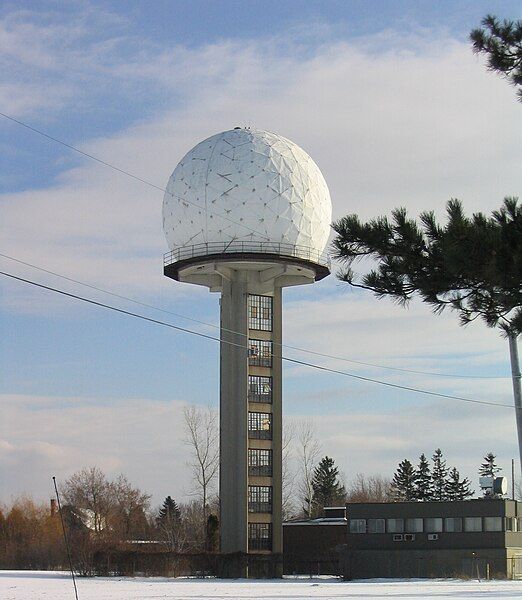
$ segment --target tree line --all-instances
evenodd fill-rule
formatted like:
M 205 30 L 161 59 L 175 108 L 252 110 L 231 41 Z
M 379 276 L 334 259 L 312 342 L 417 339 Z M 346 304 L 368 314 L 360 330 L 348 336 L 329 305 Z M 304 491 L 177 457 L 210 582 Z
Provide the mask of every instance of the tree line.
M 206 512 L 198 500 L 177 504 L 169 495 L 159 508 L 152 508 L 150 502 L 151 496 L 133 485 L 122 475 L 110 480 L 98 467 L 89 467 L 75 473 L 60 486 L 63 516 L 75 567 L 80 573 L 91 574 L 96 553 L 113 549 L 129 547 L 138 547 L 143 544 L 165 548 L 174 552 L 202 552 L 217 549 L 217 508 L 214 503 L 207 505 Z M 26 496 L 0 507 L 0 569 L 52 569 L 67 568 L 67 561 L 60 518 L 54 498 L 50 504 L 38 503 Z M 206 527 L 202 526 L 205 512 L 212 513 L 207 518 Z
M 151 496 L 133 485 L 122 474 L 110 480 L 97 466 L 76 472 L 61 485 L 62 511 L 73 554 L 74 567 L 81 573 L 91 574 L 96 553 L 121 548 L 136 548 L 144 544 L 177 553 L 205 553 L 219 550 L 219 502 L 216 495 L 208 496 L 205 507 L 200 498 L 178 503 L 169 494 L 158 508 L 151 508 Z M 441 449 L 436 449 L 430 463 L 423 453 L 416 467 L 407 459 L 401 461 L 392 479 L 377 475 L 357 474 L 346 484 L 334 460 L 327 455 L 318 460 L 311 470 L 309 488 L 302 482 L 291 509 L 287 507 L 286 519 L 323 517 L 325 507 L 360 502 L 463 500 L 473 495 L 468 478 L 461 479 L 457 468 L 447 468 Z M 37 503 L 29 498 L 19 498 L 7 506 L 0 507 L 0 568 L 23 569 L 53 569 L 66 568 L 67 564 L 59 515 L 54 501 L 49 504 Z M 493 453 L 487 453 L 479 469 L 481 476 L 494 476 L 500 471 Z M 313 442 L 313 432 L 307 428 L 307 439 Z
M 456 467 L 448 468 L 441 450 L 437 448 L 432 457 L 432 467 L 423 452 L 416 467 L 407 459 L 400 462 L 392 479 L 391 488 L 392 498 L 396 501 L 454 501 L 465 500 L 474 496 L 475 492 L 471 490 L 471 484 L 468 478 L 461 479 L 459 471 Z M 484 457 L 484 461 L 480 466 L 478 472 L 479 476 L 493 477 L 502 470 L 495 463 L 496 456 L 490 451 Z

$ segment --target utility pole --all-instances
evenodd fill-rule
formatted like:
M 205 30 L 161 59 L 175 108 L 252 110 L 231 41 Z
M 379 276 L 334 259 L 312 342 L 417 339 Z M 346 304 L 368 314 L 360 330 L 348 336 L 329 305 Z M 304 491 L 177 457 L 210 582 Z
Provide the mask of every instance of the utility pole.
M 508 338 L 509 342 L 511 365 L 513 387 L 518 439 L 519 448 L 520 464 L 522 469 L 522 399 L 521 376 L 518 353 L 517 339 L 517 335 L 513 333 L 510 333 Z

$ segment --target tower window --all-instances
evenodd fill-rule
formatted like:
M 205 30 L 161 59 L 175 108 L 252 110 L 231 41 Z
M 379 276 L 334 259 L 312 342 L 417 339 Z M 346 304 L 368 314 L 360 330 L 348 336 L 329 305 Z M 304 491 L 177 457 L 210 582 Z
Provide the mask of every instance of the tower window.
M 252 513 L 272 513 L 272 486 L 252 486 L 248 486 L 248 511 Z
M 272 550 L 272 523 L 249 523 L 249 550 Z
M 261 439 L 272 440 L 272 413 L 252 412 L 248 412 L 248 437 L 251 439 Z
M 272 367 L 272 349 L 273 345 L 271 341 L 251 339 L 249 340 L 248 361 L 249 366 Z
M 268 331 L 272 331 L 273 327 L 273 298 L 270 296 L 263 296 L 250 294 L 249 297 L 248 327 L 252 330 Z
M 263 476 L 272 477 L 272 450 L 266 449 L 248 449 L 248 474 L 251 476 Z
M 248 400 L 251 402 L 272 403 L 272 377 L 262 376 L 255 376 L 249 375 L 248 380 Z

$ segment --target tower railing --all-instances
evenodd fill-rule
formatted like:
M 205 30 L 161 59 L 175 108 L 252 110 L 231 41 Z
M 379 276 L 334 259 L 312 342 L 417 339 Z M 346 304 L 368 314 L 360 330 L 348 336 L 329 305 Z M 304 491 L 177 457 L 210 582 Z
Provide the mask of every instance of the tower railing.
M 220 255 L 227 254 L 240 254 L 248 255 L 255 254 L 276 255 L 280 257 L 287 257 L 300 259 L 324 266 L 330 268 L 330 258 L 326 252 L 322 253 L 310 247 L 274 242 L 242 241 L 232 241 L 230 242 L 210 242 L 184 246 L 175 249 L 165 254 L 164 255 L 164 266 L 170 265 L 177 262 L 199 257 Z

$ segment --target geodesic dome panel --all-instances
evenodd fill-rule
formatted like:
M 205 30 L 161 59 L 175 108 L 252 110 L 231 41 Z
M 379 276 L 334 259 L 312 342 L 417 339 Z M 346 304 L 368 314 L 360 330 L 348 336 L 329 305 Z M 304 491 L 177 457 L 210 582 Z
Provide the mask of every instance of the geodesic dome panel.
M 307 248 L 321 254 L 329 238 L 332 208 L 328 187 L 318 167 L 308 154 L 298 146 L 284 137 L 265 131 L 237 128 L 213 136 L 196 145 L 179 163 L 169 179 L 163 203 L 163 225 L 170 250 L 204 243 L 255 242 L 286 244 Z

